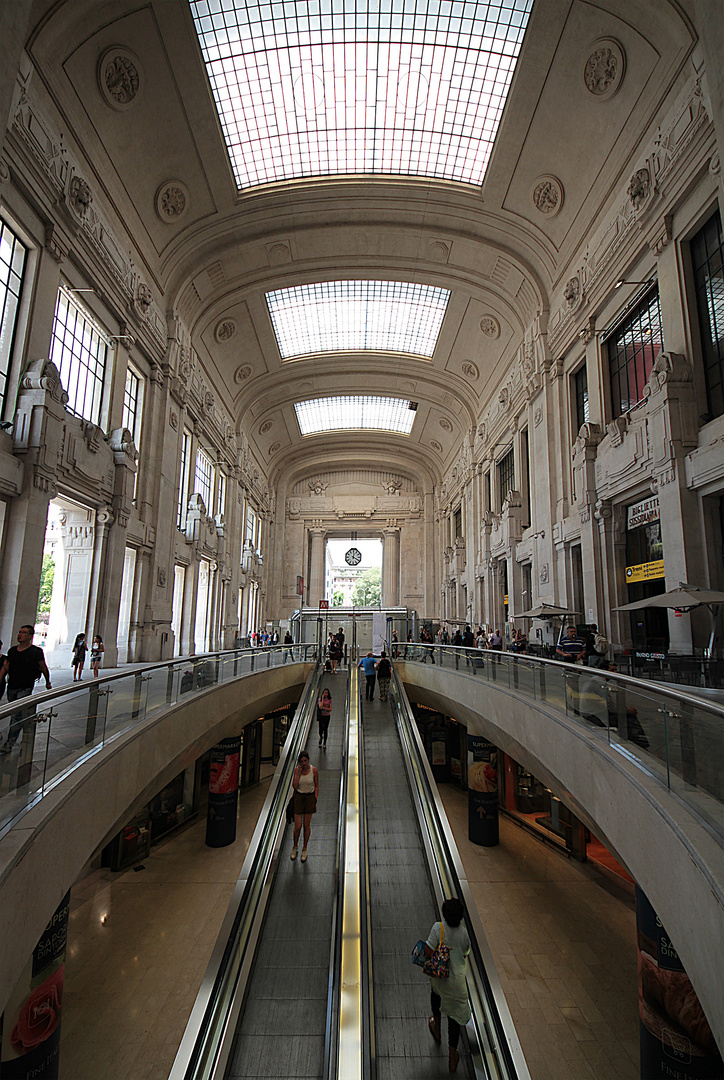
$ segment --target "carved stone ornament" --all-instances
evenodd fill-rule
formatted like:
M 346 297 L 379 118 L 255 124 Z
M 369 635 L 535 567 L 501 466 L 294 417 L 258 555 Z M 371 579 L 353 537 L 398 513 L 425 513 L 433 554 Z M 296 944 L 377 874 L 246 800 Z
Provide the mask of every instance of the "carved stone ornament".
M 273 425 L 273 421 L 268 420 L 261 424 L 259 430 L 259 434 L 262 435 L 266 434 L 271 429 Z
M 539 405 L 535 410 L 534 415 L 534 425 L 537 427 L 541 423 L 543 414 L 542 409 Z
M 663 352 L 657 356 L 650 375 L 646 389 L 654 393 L 667 383 L 687 383 L 693 381 L 693 370 L 691 365 L 683 354 Z
M 215 397 L 213 393 L 208 391 L 204 394 L 203 407 L 206 412 L 209 412 L 213 411 L 215 404 Z
M 399 495 L 399 490 L 403 483 L 399 480 L 394 479 L 390 479 L 382 484 L 388 496 L 394 496 Z
M 274 442 L 270 447 L 268 452 L 270 456 L 276 453 L 281 447 L 281 442 Z
M 484 442 L 486 438 L 487 431 L 485 422 L 481 422 L 478 427 L 477 432 L 479 438 Z
M 717 150 L 712 157 L 709 164 L 709 172 L 711 175 L 718 176 L 721 171 L 721 163 L 719 150 Z M 2 178 L 1 176 L 2 163 L 0 163 L 0 182 Z
M 438 453 L 442 453 L 442 447 L 440 443 L 433 439 L 430 443 L 431 448 Z
M 286 242 L 276 242 L 267 246 L 267 256 L 271 265 L 281 265 L 292 261 L 290 245 Z
M 167 573 L 166 569 L 162 567 L 158 567 L 157 572 L 157 581 L 158 587 L 162 589 L 166 587 L 167 577 Z
M 122 111 L 136 103 L 142 87 L 142 69 L 137 56 L 130 50 L 123 46 L 114 46 L 104 51 L 99 61 L 97 75 L 99 88 L 106 103 L 113 108 Z
M 632 175 L 627 192 L 634 210 L 638 210 L 646 200 L 648 198 L 651 188 L 650 174 L 648 168 L 643 168 L 638 170 Z
M 584 83 L 587 89 L 599 102 L 608 101 L 613 97 L 622 84 L 625 71 L 626 61 L 624 50 L 620 44 L 614 39 L 602 39 L 597 41 L 584 67 L 583 76 Z
M 175 224 L 185 216 L 189 206 L 190 198 L 188 190 L 180 180 L 170 180 L 163 183 L 157 191 L 155 200 L 156 210 L 159 218 L 166 223 Z
M 178 414 L 175 410 L 171 409 L 169 417 L 169 422 L 171 427 L 174 431 L 178 431 L 179 422 L 179 418 Z
M 509 407 L 510 401 L 510 393 L 508 387 L 503 387 L 500 391 L 498 397 L 498 401 L 501 409 L 505 410 Z
M 50 394 L 53 399 L 66 406 L 69 396 L 63 388 L 58 370 L 53 362 L 44 359 L 40 359 L 30 363 L 26 369 L 21 382 L 22 390 L 42 390 Z
M 493 339 L 497 339 L 500 335 L 500 325 L 497 319 L 493 316 L 488 314 L 483 317 L 480 322 L 480 327 L 481 331 L 484 335 Z
M 252 374 L 252 368 L 248 365 L 242 365 L 235 370 L 234 377 L 234 381 L 236 384 L 240 384 L 249 379 Z
M 0 159 L 0 185 L 3 185 L 9 183 L 11 178 L 10 170 L 7 163 L 4 159 Z
M 152 304 L 153 298 L 151 290 L 149 286 L 143 282 L 139 282 L 135 304 L 137 309 L 142 316 L 147 316 Z
M 571 310 L 575 308 L 580 297 L 581 289 L 580 280 L 578 276 L 574 276 L 567 281 L 564 291 L 564 298 L 569 309 Z
M 542 175 L 535 181 L 532 193 L 532 200 L 535 207 L 544 215 L 550 218 L 556 216 L 562 208 L 564 200 L 564 191 L 562 183 L 553 175 Z
M 308 481 L 308 486 L 313 495 L 318 496 L 324 496 L 328 487 L 328 483 L 323 481 L 320 477 L 312 480 Z
M 462 371 L 464 375 L 473 381 L 476 381 L 479 377 L 479 368 L 471 361 L 465 361 L 462 366 Z
M 75 175 L 71 182 L 69 196 L 69 201 L 72 208 L 80 217 L 84 217 L 92 202 L 93 198 L 90 187 L 86 181 L 78 175 Z
M 434 241 L 429 244 L 427 254 L 430 261 L 441 263 L 447 262 L 450 254 L 450 246 L 442 241 Z
M 548 564 L 543 564 L 540 568 L 539 577 L 540 583 L 544 584 L 548 582 L 549 574 L 549 569 Z
M 439 426 L 444 430 L 448 432 L 452 432 L 452 424 L 444 417 L 439 420 Z
M 217 342 L 223 343 L 231 339 L 236 332 L 237 327 L 236 322 L 232 319 L 228 318 L 220 321 L 216 326 L 214 332 L 214 336 Z

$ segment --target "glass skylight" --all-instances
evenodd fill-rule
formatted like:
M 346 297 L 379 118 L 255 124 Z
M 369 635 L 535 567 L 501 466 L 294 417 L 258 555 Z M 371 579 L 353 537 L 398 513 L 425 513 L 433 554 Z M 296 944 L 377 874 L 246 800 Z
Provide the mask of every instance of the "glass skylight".
M 412 354 L 432 358 L 450 295 L 450 290 L 419 284 L 395 281 L 344 280 L 315 283 L 273 291 L 265 295 L 282 360 L 323 352 L 371 350 Z
M 533 0 L 289 0 L 273 4 L 259 0 L 189 0 L 218 113 L 239 188 L 295 178 L 340 174 L 405 174 L 481 184 L 508 92 Z
M 390 431 L 408 435 L 411 431 L 417 405 L 409 400 L 375 396 L 337 396 L 294 403 L 296 414 L 302 436 L 328 431 L 369 429 Z

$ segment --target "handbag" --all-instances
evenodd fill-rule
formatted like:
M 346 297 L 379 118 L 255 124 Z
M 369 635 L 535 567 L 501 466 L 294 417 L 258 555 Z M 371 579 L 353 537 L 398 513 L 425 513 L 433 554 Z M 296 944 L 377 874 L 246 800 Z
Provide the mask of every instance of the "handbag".
M 440 943 L 431 958 L 426 957 L 425 950 L 426 943 L 421 939 L 414 946 L 411 957 L 412 963 L 422 967 L 423 973 L 429 976 L 439 978 L 448 978 L 450 973 L 450 949 L 444 944 L 444 927 L 441 921 L 440 926 Z
M 289 824 L 293 823 L 294 819 L 294 794 L 292 794 L 286 807 L 286 823 Z

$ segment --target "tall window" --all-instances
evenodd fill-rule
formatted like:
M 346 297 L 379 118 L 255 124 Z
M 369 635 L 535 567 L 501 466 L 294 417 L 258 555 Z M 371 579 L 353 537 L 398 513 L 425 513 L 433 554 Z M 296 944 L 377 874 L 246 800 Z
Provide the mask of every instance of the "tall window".
M 99 424 L 109 340 L 89 311 L 85 309 L 66 286 L 61 285 L 58 293 L 50 347 L 50 359 L 59 370 L 62 384 L 69 396 L 67 408 L 77 415 L 95 424 Z
M 530 458 L 529 435 L 528 428 L 525 428 L 521 434 L 521 448 L 522 454 L 521 475 L 523 499 L 523 504 L 526 510 L 526 515 L 524 519 L 524 525 L 529 526 L 531 522 L 531 502 L 530 479 Z
M 2 416 L 6 397 L 17 317 L 17 313 L 26 259 L 26 249 L 5 223 L 0 220 L 0 416 Z
M 136 449 L 139 449 L 143 403 L 143 384 L 141 376 L 129 366 L 127 370 L 124 394 L 124 401 L 122 425 L 131 432 Z
M 245 543 L 255 547 L 256 531 L 256 516 L 253 510 L 250 506 L 247 506 L 246 515 L 245 538 Z
M 454 512 L 454 538 L 462 537 L 462 511 L 461 507 L 457 507 L 459 508 Z
M 576 436 L 583 424 L 589 422 L 590 417 L 587 375 L 587 367 L 585 363 L 572 377 L 574 402 L 575 406 Z
M 501 509 L 509 491 L 514 488 L 514 451 L 512 447 L 497 464 L 499 487 L 499 508 Z
M 221 515 L 225 513 L 226 481 L 224 473 L 219 469 L 218 473 L 217 488 L 217 494 L 216 515 Z
M 191 432 L 184 430 L 181 445 L 181 452 L 180 473 L 177 518 L 177 527 L 181 530 L 184 526 L 186 517 L 191 443 Z
M 643 298 L 628 315 L 625 321 L 618 326 L 608 341 L 612 409 L 614 418 L 631 409 L 643 400 L 643 391 L 650 375 L 656 358 L 664 347 L 658 290 L 657 286 Z
M 691 251 L 694 274 L 709 414 L 714 417 L 724 413 L 724 241 L 720 214 L 718 209 L 691 241 Z
M 211 501 L 213 485 L 214 467 L 212 460 L 205 451 L 199 449 L 196 456 L 194 486 L 194 492 L 199 494 L 202 498 L 208 512 L 211 508 Z

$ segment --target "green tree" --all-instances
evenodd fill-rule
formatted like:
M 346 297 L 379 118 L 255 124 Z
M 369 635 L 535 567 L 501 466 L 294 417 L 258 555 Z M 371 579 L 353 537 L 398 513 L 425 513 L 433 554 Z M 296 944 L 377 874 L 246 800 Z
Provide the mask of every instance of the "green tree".
M 55 563 L 51 554 L 44 554 L 42 564 L 40 588 L 37 612 L 37 620 L 41 622 L 48 622 L 51 603 L 55 567 Z
M 373 567 L 361 574 L 357 579 L 352 595 L 352 602 L 354 606 L 381 607 L 381 568 Z
M 332 607 L 340 607 L 344 605 L 344 593 L 336 589 L 333 594 Z

